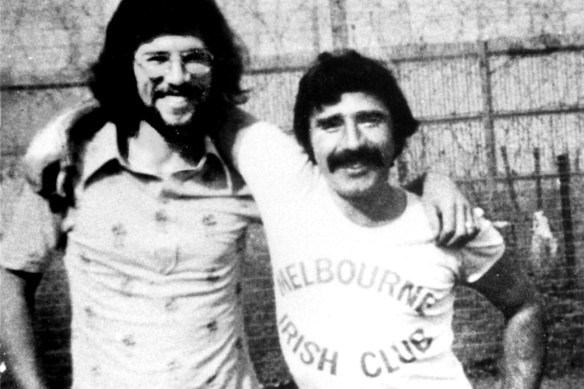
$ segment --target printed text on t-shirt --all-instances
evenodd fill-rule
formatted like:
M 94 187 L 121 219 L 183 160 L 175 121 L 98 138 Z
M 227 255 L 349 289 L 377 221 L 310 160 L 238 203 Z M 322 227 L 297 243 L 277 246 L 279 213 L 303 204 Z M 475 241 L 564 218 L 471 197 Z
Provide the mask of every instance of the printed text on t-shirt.
M 366 377 L 375 378 L 384 374 L 390 374 L 400 369 L 401 365 L 412 363 L 422 357 L 431 346 L 433 339 L 425 334 L 423 329 L 419 328 L 410 334 L 407 338 L 388 345 L 363 351 L 354 355 L 341 354 L 329 345 L 324 345 L 321 341 L 316 341 L 301 331 L 288 315 L 284 314 L 278 322 L 281 344 L 287 348 L 287 352 L 296 356 L 304 365 L 312 366 L 322 373 L 326 373 L 336 376 L 339 369 L 344 370 L 343 366 L 348 366 L 351 370 L 359 366 L 359 371 Z
M 319 258 L 312 261 L 294 263 L 277 269 L 275 275 L 275 280 L 279 293 L 283 296 L 291 292 L 318 284 L 337 283 L 347 286 L 353 285 L 360 288 L 372 290 L 378 293 L 386 293 L 391 297 L 415 310 L 418 314 L 424 316 L 426 310 L 432 307 L 437 302 L 437 298 L 431 290 L 405 279 L 394 271 L 383 269 L 378 266 L 370 266 L 365 263 L 356 263 L 347 259 L 340 260 L 336 263 L 326 258 Z

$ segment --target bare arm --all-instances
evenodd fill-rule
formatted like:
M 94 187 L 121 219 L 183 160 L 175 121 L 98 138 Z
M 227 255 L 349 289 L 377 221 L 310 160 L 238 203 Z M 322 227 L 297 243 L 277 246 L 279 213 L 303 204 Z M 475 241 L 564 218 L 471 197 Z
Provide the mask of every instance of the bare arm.
M 62 242 L 64 237 L 61 233 L 61 215 L 52 213 L 48 201 L 34 192 L 30 186 L 25 184 L 13 206 L 13 214 L 10 222 L 5 230 L 0 251 L 0 277 L 1 341 L 7 352 L 9 369 L 21 388 L 28 389 L 46 388 L 41 372 L 36 353 L 32 323 L 35 293 L 40 281 L 42 272 L 52 256 L 48 255 Z
M 437 243 L 440 245 L 458 248 L 463 246 L 478 234 L 478 224 L 473 214 L 471 204 L 449 177 L 435 173 L 427 173 L 405 185 L 405 189 L 421 196 L 427 207 L 430 219 L 439 219 L 439 233 Z M 236 155 L 236 150 L 244 134 L 257 120 L 245 112 L 239 109 L 235 109 L 229 114 L 227 123 L 222 129 L 216 141 L 224 156 L 235 165 L 236 169 L 240 169 Z M 296 141 L 292 139 L 291 144 L 297 146 Z M 274 131 L 282 131 L 274 127 Z
M 14 377 L 22 389 L 37 389 L 46 388 L 38 360 L 35 348 L 32 324 L 32 312 L 35 292 L 40 280 L 40 274 L 11 271 L 0 267 L 0 279 L 1 335 L 2 343 L 7 352 L 9 366 Z
M 535 289 L 516 263 L 507 258 L 503 257 L 482 277 L 477 281 L 468 285 L 481 293 L 503 313 L 506 323 L 503 341 L 504 350 L 502 380 L 502 389 L 532 389 L 539 388 L 542 377 L 546 335 L 543 308 L 539 297 Z

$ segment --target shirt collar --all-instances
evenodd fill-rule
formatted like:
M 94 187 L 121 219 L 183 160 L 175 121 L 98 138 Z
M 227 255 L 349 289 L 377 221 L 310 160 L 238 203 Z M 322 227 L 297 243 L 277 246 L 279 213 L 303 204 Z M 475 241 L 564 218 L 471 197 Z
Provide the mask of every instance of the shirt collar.
M 204 139 L 205 145 L 205 153 L 202 159 L 190 169 L 178 172 L 173 175 L 178 179 L 187 180 L 195 176 L 202 176 L 212 187 L 224 188 L 229 194 L 245 194 L 249 193 L 245 187 L 242 179 L 222 158 L 212 140 L 206 135 Z M 81 176 L 81 184 L 86 185 L 87 181 L 107 164 L 114 162 L 123 167 L 131 171 L 128 166 L 126 158 L 121 154 L 116 127 L 113 123 L 107 123 L 87 144 L 83 152 L 82 158 L 83 162 Z

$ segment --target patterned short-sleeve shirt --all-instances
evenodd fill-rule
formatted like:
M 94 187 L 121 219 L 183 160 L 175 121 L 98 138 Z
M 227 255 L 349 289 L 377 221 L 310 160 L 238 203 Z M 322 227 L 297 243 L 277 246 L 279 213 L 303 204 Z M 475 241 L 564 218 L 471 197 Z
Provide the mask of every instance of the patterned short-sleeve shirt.
M 240 296 L 240 263 L 243 255 L 245 230 L 251 220 L 258 217 L 256 209 L 241 180 L 221 159 L 208 139 L 206 155 L 196 166 L 164 178 L 132 170 L 120 154 L 115 126 L 108 124 L 86 145 L 78 183 L 75 188 L 75 204 L 60 223 L 55 223 L 44 199 L 27 189 L 15 211 L 13 227 L 8 230 L 2 249 L 12 254 L 2 257 L 2 266 L 10 269 L 36 272 L 43 270 L 45 253 L 56 244 L 60 234 L 66 234 L 67 242 L 64 260 L 69 278 L 72 304 L 72 352 L 74 388 L 224 388 L 245 389 L 258 387 L 245 343 Z

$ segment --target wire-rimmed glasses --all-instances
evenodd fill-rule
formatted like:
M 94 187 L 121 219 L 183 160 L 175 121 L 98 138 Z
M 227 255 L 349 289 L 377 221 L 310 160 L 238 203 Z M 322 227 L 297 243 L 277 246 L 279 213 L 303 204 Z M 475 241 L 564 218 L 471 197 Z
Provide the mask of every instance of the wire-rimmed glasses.
M 196 76 L 203 76 L 211 72 L 213 61 L 213 56 L 207 49 L 195 49 L 176 53 L 165 52 L 157 52 L 145 53 L 134 58 L 135 63 L 141 66 L 150 78 L 157 78 L 165 76 L 171 71 L 172 67 L 173 61 L 178 60 L 182 70 L 191 75 Z

